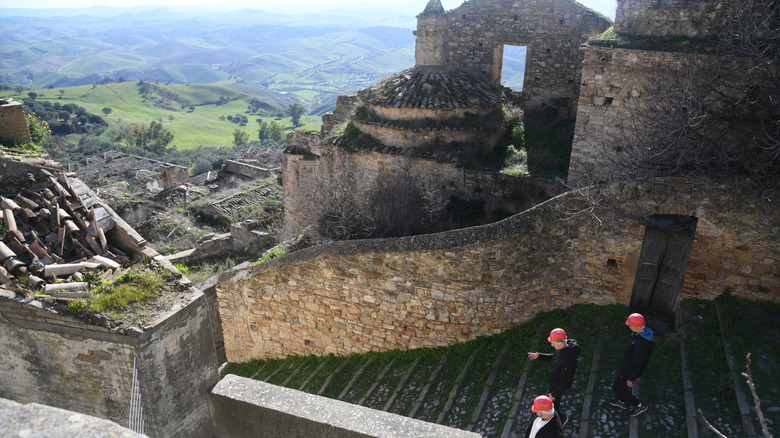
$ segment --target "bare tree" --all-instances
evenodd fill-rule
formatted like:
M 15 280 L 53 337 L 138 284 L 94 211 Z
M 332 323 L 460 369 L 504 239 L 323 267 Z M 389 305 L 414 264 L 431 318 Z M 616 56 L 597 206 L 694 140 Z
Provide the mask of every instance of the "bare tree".
M 780 66 L 777 56 L 780 51 L 779 2 L 763 0 L 747 0 L 740 11 L 733 16 L 714 45 L 690 46 L 683 52 L 668 56 L 665 63 L 657 68 L 638 84 L 638 93 L 626 100 L 619 131 L 606 154 L 611 157 L 620 177 L 626 179 L 645 179 L 662 176 L 685 175 L 739 175 L 766 182 L 765 189 L 776 186 L 780 168 Z

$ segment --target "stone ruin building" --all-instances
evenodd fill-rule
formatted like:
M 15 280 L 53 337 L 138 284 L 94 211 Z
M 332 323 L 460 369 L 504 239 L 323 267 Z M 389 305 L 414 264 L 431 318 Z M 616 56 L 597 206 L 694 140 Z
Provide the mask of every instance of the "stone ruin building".
M 611 159 L 614 155 L 613 141 L 625 122 L 626 104 L 642 96 L 644 83 L 651 79 L 653 72 L 668 66 L 678 65 L 681 59 L 707 55 L 686 52 L 684 42 L 682 45 L 662 46 L 652 49 L 610 44 L 589 44 L 583 48 L 584 59 L 575 130 L 567 182 L 572 187 L 612 181 L 614 174 Z M 736 0 L 701 0 L 693 2 L 685 0 L 668 0 L 663 2 L 644 0 L 617 0 L 615 30 L 628 36 L 640 38 L 666 38 L 684 41 L 690 38 L 716 40 L 725 20 L 744 4 Z
M 369 409 L 357 410 L 317 397 L 232 376 L 217 384 L 218 346 L 214 317 L 220 314 L 227 360 L 238 361 L 291 355 L 338 354 L 448 345 L 501 332 L 544 311 L 581 303 L 646 305 L 670 313 L 682 297 L 715 298 L 728 289 L 735 297 L 780 302 L 780 267 L 777 260 L 777 226 L 780 215 L 775 205 L 742 194 L 755 190 L 750 181 L 663 178 L 652 182 L 622 182 L 602 187 L 599 195 L 628 214 L 599 210 L 565 219 L 569 212 L 585 211 L 589 206 L 574 190 L 496 223 L 432 235 L 336 243 L 310 248 L 259 265 L 238 267 L 219 276 L 217 312 L 201 293 L 193 292 L 190 301 L 145 327 L 123 332 L 55 314 L 46 302 L 0 287 L 0 349 L 11 354 L 0 356 L 0 393 L 25 403 L 36 401 L 126 423 L 130 408 L 126 396 L 134 392 L 133 370 L 139 370 L 148 436 L 242 436 L 260 427 L 255 418 L 281 419 L 280 437 L 294 426 L 314 434 L 334 431 L 333 425 L 312 418 L 311 412 L 337 412 L 347 422 L 376 423 Z M 489 186 L 501 201 L 519 196 L 500 177 L 461 169 L 454 153 L 435 155 L 409 141 L 411 131 L 452 138 L 470 135 L 479 148 L 490 145 L 474 132 L 453 130 L 457 123 L 418 125 L 438 110 L 446 122 L 458 117 L 457 107 L 490 113 L 496 96 L 491 42 L 471 40 L 477 22 L 488 36 L 488 15 L 471 22 L 467 11 L 501 11 L 501 21 L 522 21 L 521 9 L 533 12 L 539 4 L 549 8 L 539 19 L 550 25 L 566 25 L 569 2 L 472 0 L 447 13 L 433 0 L 418 19 L 428 28 L 428 37 L 448 36 L 441 44 L 422 41 L 435 49 L 423 61 L 440 67 L 402 71 L 389 82 L 353 96 L 341 96 L 334 112 L 325 116 L 321 133 L 291 133 L 284 161 L 285 195 L 291 221 L 305 221 L 305 195 L 332 175 L 357 169 L 377 175 L 392 173 L 399 162 L 406 160 L 406 171 L 416 175 L 431 175 L 464 191 Z M 528 103 L 578 111 L 570 181 L 586 181 L 584 169 L 610 174 L 601 156 L 623 99 L 638 91 L 632 84 L 645 68 L 665 61 L 665 55 L 652 51 L 590 45 L 584 49 L 581 79 L 572 83 L 582 89 L 576 107 L 541 88 L 534 92 L 527 72 Z M 710 35 L 737 1 L 619 0 L 615 28 L 640 35 Z M 331 134 L 347 120 L 381 141 L 361 149 Z M 408 436 L 475 436 L 464 431 L 417 429 Z M 456 85 L 479 90 L 478 96 L 449 98 L 440 89 L 459 90 Z M 15 178 L 48 179 L 37 168 L 21 167 Z M 16 218 L 28 215 L 15 197 L 6 206 Z M 145 252 L 141 238 L 126 230 L 128 243 Z M 410 426 L 410 418 L 385 422 L 396 431 Z M 674 268 L 648 276 L 646 267 L 663 265 Z M 474 49 L 472 57 L 456 57 L 457 47 Z M 469 67 L 450 71 L 456 58 Z M 122 219 L 107 210 L 121 230 L 125 230 Z M 647 283 L 674 285 L 653 291 Z M 53 166 L 46 170 L 58 179 L 60 170 Z M 304 407 L 291 414 L 289 405 Z
M 358 196 L 363 196 L 377 186 L 395 179 L 415 180 L 416 184 L 438 192 L 438 199 L 445 200 L 452 195 L 468 200 L 478 191 L 485 202 L 486 222 L 501 216 L 494 212 L 519 212 L 561 191 L 554 182 L 512 177 L 495 172 L 469 170 L 468 154 L 489 154 L 504 136 L 501 78 L 503 51 L 505 45 L 527 46 L 527 56 L 524 85 L 521 96 L 526 112 L 552 108 L 562 115 L 571 117 L 575 112 L 580 83 L 582 54 L 579 46 L 609 27 L 609 20 L 570 0 L 517 1 L 493 0 L 472 0 L 451 11 L 444 11 L 439 0 L 430 0 L 418 18 L 415 66 L 353 96 L 340 96 L 334 111 L 324 116 L 320 133 L 293 134 L 288 137 L 288 152 L 284 157 L 285 222 L 288 229 L 296 230 L 317 219 L 318 198 L 329 192 L 328 188 L 340 185 L 346 175 L 364 175 L 364 180 L 348 182 Z M 355 131 L 343 133 L 336 129 L 348 122 Z

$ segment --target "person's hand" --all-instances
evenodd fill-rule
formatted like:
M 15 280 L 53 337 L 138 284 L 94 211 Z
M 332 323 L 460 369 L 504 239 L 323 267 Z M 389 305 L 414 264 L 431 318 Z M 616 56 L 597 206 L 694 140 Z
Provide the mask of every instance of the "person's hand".
M 528 354 L 528 358 L 531 360 L 535 360 L 538 358 L 539 354 L 538 352 L 529 352 Z
M 632 388 L 633 386 L 633 381 L 629 380 L 627 380 L 627 384 L 626 382 L 627 387 Z
M 555 401 L 555 397 L 548 393 L 549 394 L 545 394 L 552 400 Z

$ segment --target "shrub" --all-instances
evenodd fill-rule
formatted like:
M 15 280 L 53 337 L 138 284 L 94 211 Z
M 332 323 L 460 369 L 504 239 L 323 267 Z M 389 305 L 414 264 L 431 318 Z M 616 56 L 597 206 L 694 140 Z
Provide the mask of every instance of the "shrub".
M 32 140 L 36 145 L 42 143 L 51 135 L 51 131 L 47 122 L 41 118 L 37 117 L 35 113 L 28 113 L 26 116 L 29 129 Z

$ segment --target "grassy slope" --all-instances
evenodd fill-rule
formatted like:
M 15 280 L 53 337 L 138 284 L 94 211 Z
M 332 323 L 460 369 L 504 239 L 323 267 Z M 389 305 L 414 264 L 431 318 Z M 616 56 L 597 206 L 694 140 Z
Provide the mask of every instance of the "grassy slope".
M 39 100 L 48 100 L 62 104 L 74 103 L 86 108 L 88 112 L 103 116 L 110 125 L 110 131 L 117 133 L 121 124 L 130 122 L 148 124 L 152 121 L 162 121 L 164 127 L 174 134 L 173 145 L 180 149 L 191 149 L 200 146 L 231 146 L 233 142 L 233 133 L 236 128 L 242 129 L 249 134 L 250 141 L 257 138 L 258 130 L 255 119 L 259 117 L 246 113 L 248 96 L 236 91 L 214 85 L 170 85 L 164 86 L 177 94 L 195 108 L 192 112 L 187 108 L 172 110 L 161 108 L 144 101 L 138 91 L 137 82 L 124 82 L 91 86 L 83 86 L 64 88 L 65 92 L 60 99 L 59 90 L 37 90 Z M 249 123 L 242 127 L 227 121 L 220 121 L 219 116 L 243 114 L 249 118 Z M 305 124 L 301 129 L 318 129 L 322 119 L 315 116 L 304 116 L 302 120 Z M 275 120 L 283 125 L 289 131 L 292 127 L 289 117 L 279 119 L 265 116 L 264 120 Z M 220 106 L 214 104 L 222 96 L 226 96 L 231 102 Z M 102 109 L 106 107 L 111 108 L 112 112 L 107 116 L 102 115 Z M 102 135 L 108 140 L 112 139 L 113 135 L 107 132 Z M 173 121 L 169 120 L 169 116 L 174 116 Z

